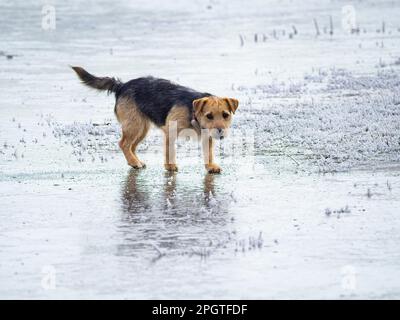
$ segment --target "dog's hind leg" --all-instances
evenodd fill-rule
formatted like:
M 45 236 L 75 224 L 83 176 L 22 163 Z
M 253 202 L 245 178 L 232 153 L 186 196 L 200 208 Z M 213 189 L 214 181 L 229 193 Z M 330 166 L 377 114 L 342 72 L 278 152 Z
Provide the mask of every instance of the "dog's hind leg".
M 146 136 L 149 130 L 150 126 L 150 122 L 146 119 L 141 119 L 140 124 L 137 123 L 137 127 L 135 129 L 135 135 L 132 137 L 131 142 L 130 150 L 134 157 L 138 160 L 141 165 L 141 167 L 145 167 L 145 164 L 137 158 L 136 153 L 136 149 L 138 145 Z
M 137 157 L 135 157 L 131 151 L 130 146 L 130 139 L 128 138 L 127 137 L 126 133 L 122 132 L 122 137 L 119 143 L 119 145 L 121 149 L 123 152 L 128 164 L 133 167 L 139 168 L 141 167 L 141 163 L 138 161 Z
M 117 102 L 116 111 L 117 117 L 122 126 L 122 137 L 119 143 L 119 145 L 124 154 L 129 165 L 135 168 L 142 168 L 146 165 L 138 159 L 136 153 L 136 149 L 138 145 L 145 137 L 150 127 L 150 121 L 142 114 L 134 103 L 127 99 Z
M 120 139 L 119 145 L 121 149 L 123 152 L 128 164 L 129 165 L 135 168 L 141 168 L 146 167 L 144 163 L 140 161 L 135 152 L 131 151 L 136 149 L 137 144 L 144 138 L 140 139 L 138 139 L 138 135 L 132 135 L 132 132 L 129 132 L 123 131 L 121 141 Z M 145 136 L 142 134 L 140 134 L 140 136 Z

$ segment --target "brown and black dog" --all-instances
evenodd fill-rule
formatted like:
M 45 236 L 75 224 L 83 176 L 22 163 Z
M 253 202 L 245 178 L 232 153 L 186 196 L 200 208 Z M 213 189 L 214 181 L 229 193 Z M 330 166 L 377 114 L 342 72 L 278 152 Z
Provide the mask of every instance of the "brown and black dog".
M 150 77 L 137 78 L 124 83 L 115 78 L 105 77 L 97 77 L 89 73 L 80 67 L 72 67 L 84 84 L 96 89 L 115 93 L 116 98 L 115 111 L 116 116 L 122 127 L 122 137 L 119 144 L 129 165 L 135 168 L 142 168 L 146 165 L 139 160 L 136 154 L 136 149 L 138 145 L 145 137 L 152 123 L 163 130 L 165 137 L 165 169 L 169 171 L 177 171 L 175 141 L 180 132 L 185 129 L 193 129 L 201 137 L 203 149 L 205 167 L 209 173 L 220 173 L 220 167 L 214 163 L 213 139 L 223 139 L 227 134 L 232 120 L 232 116 L 238 108 L 239 100 L 232 98 L 222 98 L 207 93 L 203 93 L 171 82 L 167 80 Z

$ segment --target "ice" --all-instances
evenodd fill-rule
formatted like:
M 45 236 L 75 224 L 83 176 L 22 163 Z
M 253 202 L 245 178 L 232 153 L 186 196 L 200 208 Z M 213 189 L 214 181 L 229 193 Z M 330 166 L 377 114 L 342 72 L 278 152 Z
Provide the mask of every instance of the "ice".
M 0 198 L 0 298 L 149 298 L 186 299 L 227 298 L 351 298 L 399 298 L 400 185 L 399 170 L 400 138 L 400 52 L 398 14 L 399 4 L 392 1 L 359 1 L 352 4 L 357 14 L 357 26 L 351 30 L 342 29 L 342 9 L 348 1 L 251 1 L 245 5 L 242 1 L 135 1 L 114 3 L 72 1 L 55 4 L 57 18 L 55 31 L 42 29 L 42 8 L 32 1 L 0 3 L 0 43 Z M 81 85 L 68 65 L 80 65 L 98 76 L 113 76 L 125 81 L 135 77 L 149 75 L 164 77 L 196 89 L 238 98 L 240 105 L 234 119 L 231 136 L 217 146 L 217 161 L 223 170 L 221 175 L 206 175 L 197 143 L 178 142 L 178 173 L 170 174 L 163 171 L 162 134 L 154 128 L 138 150 L 138 154 L 148 167 L 138 171 L 128 167 L 118 146 L 120 127 L 113 114 L 114 97 L 91 90 Z M 48 272 L 55 272 L 55 288 L 42 286 Z M 253 144 L 241 143 L 240 136 L 252 137 Z M 351 276 L 351 287 L 342 284 Z

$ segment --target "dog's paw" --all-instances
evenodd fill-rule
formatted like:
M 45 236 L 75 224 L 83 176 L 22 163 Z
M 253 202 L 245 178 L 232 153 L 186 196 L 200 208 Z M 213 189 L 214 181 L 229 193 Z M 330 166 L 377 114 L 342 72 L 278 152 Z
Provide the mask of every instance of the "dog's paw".
M 135 169 L 141 169 L 146 167 L 146 165 L 145 164 L 141 162 L 136 162 L 138 163 L 128 163 L 128 165 Z
M 164 164 L 164 166 L 167 171 L 174 172 L 178 171 L 178 168 L 176 164 Z
M 207 168 L 205 169 L 209 172 L 207 173 L 212 173 L 217 174 L 221 173 L 221 168 L 216 164 L 209 164 L 204 166 Z

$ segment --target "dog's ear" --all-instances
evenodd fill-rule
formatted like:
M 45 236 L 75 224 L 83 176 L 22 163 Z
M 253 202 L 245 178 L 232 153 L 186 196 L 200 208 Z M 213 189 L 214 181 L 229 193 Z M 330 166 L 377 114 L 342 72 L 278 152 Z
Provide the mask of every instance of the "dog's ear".
M 224 102 L 225 101 L 229 108 L 232 113 L 234 114 L 237 109 L 239 105 L 239 101 L 237 99 L 233 98 L 223 98 Z
M 206 105 L 208 98 L 209 97 L 205 97 L 203 98 L 197 99 L 192 102 L 195 115 L 199 115 L 202 111 L 203 107 Z

